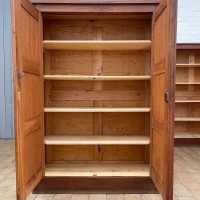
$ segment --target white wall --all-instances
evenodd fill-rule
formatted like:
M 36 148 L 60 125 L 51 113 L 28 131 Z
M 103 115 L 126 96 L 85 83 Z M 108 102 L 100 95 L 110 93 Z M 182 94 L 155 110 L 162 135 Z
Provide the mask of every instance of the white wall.
M 177 42 L 180 43 L 200 43 L 200 0 L 178 0 L 178 19 L 177 38 Z

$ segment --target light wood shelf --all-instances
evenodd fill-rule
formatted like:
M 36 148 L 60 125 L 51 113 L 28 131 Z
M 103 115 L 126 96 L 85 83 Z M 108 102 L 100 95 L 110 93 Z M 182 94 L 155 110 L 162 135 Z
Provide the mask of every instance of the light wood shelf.
M 200 82 L 176 82 L 176 85 L 199 85 L 200 83 Z
M 185 122 L 189 121 L 187 122 L 192 121 L 190 122 L 195 121 L 193 122 L 197 121 L 200 121 L 200 117 L 175 117 L 175 121 L 184 121 L 182 122 L 187 121 Z
M 142 75 L 134 76 L 95 76 L 75 75 L 44 75 L 44 80 L 72 80 L 89 81 L 105 81 L 122 80 L 150 80 L 151 78 L 151 76 L 146 75 L 140 76 Z
M 149 166 L 148 164 L 140 163 L 135 163 L 117 164 L 111 163 L 113 164 L 89 164 L 83 163 L 85 164 L 48 164 L 46 165 L 45 174 L 46 177 L 62 177 L 69 176 L 71 177 L 76 176 L 80 177 L 85 176 L 83 177 L 104 176 L 129 176 L 127 177 L 133 176 L 146 177 L 150 176 L 149 173 Z
M 150 143 L 150 138 L 147 136 L 140 136 L 142 135 L 136 136 L 74 136 L 56 135 L 47 135 L 49 136 L 45 136 L 45 141 L 44 141 L 46 145 L 149 145 Z
M 43 42 L 43 46 L 45 49 L 63 50 L 150 50 L 151 46 L 151 41 L 149 40 L 76 40 L 72 41 L 64 40 L 44 40 Z
M 200 103 L 200 100 L 175 100 L 175 103 Z
M 194 132 L 175 132 L 174 135 L 175 138 L 200 138 L 200 133 Z
M 200 63 L 193 63 L 195 64 L 189 63 L 191 64 L 187 63 L 189 64 L 185 63 L 183 64 L 176 64 L 176 67 L 200 67 Z
M 80 107 L 82 108 L 76 108 L 78 107 L 74 108 L 70 107 L 71 108 L 65 107 L 45 107 L 44 110 L 44 112 L 71 112 L 75 113 L 80 112 L 91 112 L 89 113 L 98 112 L 129 112 L 127 113 L 136 112 L 150 112 L 150 108 L 148 107 L 143 107 L 139 108 L 141 107 L 133 108 L 84 108 Z

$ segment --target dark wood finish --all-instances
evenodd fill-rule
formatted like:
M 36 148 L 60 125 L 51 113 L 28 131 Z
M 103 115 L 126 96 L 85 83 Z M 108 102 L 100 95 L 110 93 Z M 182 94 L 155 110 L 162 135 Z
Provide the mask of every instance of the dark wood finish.
M 177 2 L 173 0 L 166 0 L 161 3 L 157 9 L 153 16 L 153 24 L 152 28 L 153 32 L 152 45 L 152 72 L 151 109 L 152 124 L 151 143 L 151 161 L 150 165 L 151 171 L 151 175 L 152 179 L 157 187 L 162 196 L 164 200 L 173 200 L 173 145 L 174 104 L 175 100 L 174 89 L 174 83 L 175 65 L 176 61 L 175 57 L 176 53 L 176 24 Z M 164 99 L 164 94 L 166 91 L 169 92 L 169 100 L 167 103 Z
M 30 2 L 37 4 L 157 4 L 161 1 L 159 0 L 75 0 L 58 0 L 30 0 Z
M 127 193 L 156 193 L 158 192 L 155 186 L 150 177 L 100 177 L 102 178 L 96 177 L 44 177 L 37 187 L 35 188 L 34 193 L 69 193 L 67 192 L 74 193 Z
M 44 139 L 43 132 L 44 134 L 43 123 L 43 72 L 42 65 L 43 67 L 42 56 L 42 39 L 41 16 L 36 15 L 35 9 L 29 2 L 13 0 L 13 43 L 13 63 L 14 69 L 15 105 L 15 119 L 16 141 L 16 150 L 17 196 L 17 200 L 25 200 L 42 178 L 44 174 Z M 17 78 L 17 72 L 22 72 L 24 76 L 20 79 Z
M 37 4 L 36 6 L 38 10 L 44 13 L 58 13 L 77 14 L 120 14 L 147 13 L 151 13 L 155 10 L 157 5 L 156 4 L 152 4 L 146 5 L 139 4 L 133 5 L 135 4 L 125 5 L 116 4 L 112 5 L 97 5 L 99 4 L 90 5 L 84 4 L 86 5 L 79 4 L 75 5 L 75 4 Z
M 177 49 L 180 50 L 189 50 L 196 49 L 200 49 L 200 43 L 177 43 Z
M 200 138 L 175 138 L 174 141 L 176 146 L 180 146 L 191 145 L 200 145 Z

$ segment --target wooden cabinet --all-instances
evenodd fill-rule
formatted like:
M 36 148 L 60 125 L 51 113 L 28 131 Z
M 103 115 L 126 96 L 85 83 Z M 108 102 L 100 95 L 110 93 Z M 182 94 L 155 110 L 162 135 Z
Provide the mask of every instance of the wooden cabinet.
M 166 0 L 137 1 L 108 0 L 98 1 L 76 1 L 64 0 L 59 3 L 56 1 L 34 0 L 35 6 L 26 0 L 13 0 L 13 55 L 15 86 L 15 114 L 17 169 L 17 195 L 19 200 L 25 200 L 29 193 L 33 191 L 42 193 L 61 192 L 102 192 L 147 193 L 159 191 L 165 200 L 173 200 L 173 132 L 174 110 L 174 83 L 176 36 L 176 1 Z
M 176 101 L 175 114 L 175 144 L 200 144 L 200 85 L 200 44 L 177 44 L 177 53 L 176 76 L 176 98 L 175 103 Z

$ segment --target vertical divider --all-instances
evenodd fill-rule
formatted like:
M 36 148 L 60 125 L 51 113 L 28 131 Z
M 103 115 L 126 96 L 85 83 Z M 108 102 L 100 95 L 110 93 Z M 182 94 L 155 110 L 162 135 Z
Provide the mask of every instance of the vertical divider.
M 44 82 L 45 100 L 45 107 L 47 107 L 51 106 L 51 101 L 50 97 L 51 89 L 51 81 L 46 81 Z M 47 75 L 51 74 L 50 57 L 50 50 L 45 50 L 44 55 L 44 74 Z M 45 135 L 50 135 L 53 133 L 51 132 L 52 130 L 51 126 L 52 122 L 52 117 L 51 113 L 45 113 Z M 49 145 L 45 147 L 46 151 L 46 163 L 50 163 L 51 161 L 51 156 L 52 152 L 51 151 L 52 149 L 50 145 Z M 49 39 L 49 36 L 48 31 L 44 30 L 44 39 Z M 47 21 L 45 24 L 45 27 L 49 26 L 48 25 Z
M 100 76 L 101 76 L 103 72 L 102 61 L 102 51 L 93 51 L 93 75 Z M 94 135 L 103 135 L 103 122 L 102 113 L 94 113 L 93 116 L 93 127 Z M 102 147 L 101 145 L 97 145 L 95 146 L 94 147 L 94 160 L 97 161 L 102 161 Z M 93 40 L 102 40 L 102 33 L 103 29 L 100 27 L 94 27 L 93 30 Z M 94 90 L 98 91 L 103 89 L 103 86 L 102 81 L 95 81 L 93 87 Z M 94 103 L 94 107 L 102 107 L 102 100 L 95 100 Z
M 194 67 L 190 67 L 188 72 L 189 74 L 189 80 L 187 81 L 191 82 L 195 82 L 194 73 Z M 188 103 L 188 110 L 187 108 L 188 114 L 187 112 L 188 116 L 189 117 L 193 117 L 194 111 L 193 113 L 194 109 L 194 104 L 192 103 Z M 193 54 L 189 54 L 189 64 L 194 64 L 195 62 L 195 55 Z M 188 126 L 188 132 L 193 132 L 194 130 L 194 122 L 187 122 L 189 123 Z M 192 85 L 188 85 L 188 91 L 194 91 L 194 87 L 196 86 Z
M 145 107 L 149 107 L 150 105 L 150 83 L 149 81 L 145 81 Z M 146 56 L 145 71 L 145 75 L 150 75 L 151 63 L 151 52 L 147 51 L 146 52 Z M 149 113 L 145 113 L 145 135 L 149 136 L 150 138 L 150 115 Z M 151 40 L 151 25 L 148 21 L 147 23 L 146 30 L 146 39 Z M 150 155 L 149 150 L 150 152 L 149 146 L 146 146 L 145 149 L 145 162 L 148 163 L 149 163 Z

